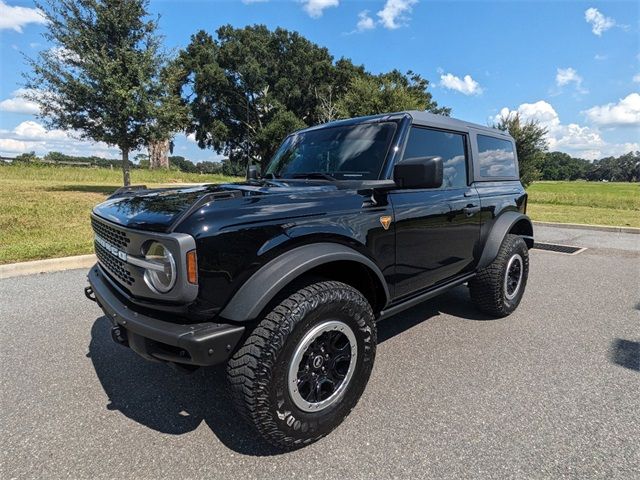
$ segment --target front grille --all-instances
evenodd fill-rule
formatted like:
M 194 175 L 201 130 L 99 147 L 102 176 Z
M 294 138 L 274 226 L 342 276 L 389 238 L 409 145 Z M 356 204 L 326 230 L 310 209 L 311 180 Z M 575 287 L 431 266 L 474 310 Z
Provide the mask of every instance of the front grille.
M 129 286 L 133 285 L 135 281 L 131 273 L 128 269 L 128 265 L 124 262 L 114 256 L 103 247 L 96 242 L 94 242 L 95 252 L 98 259 L 110 273 L 116 276 L 120 281 Z
M 126 232 L 120 230 L 99 221 L 92 217 L 91 221 L 94 232 L 101 237 L 113 245 L 118 247 L 125 251 L 130 242 Z

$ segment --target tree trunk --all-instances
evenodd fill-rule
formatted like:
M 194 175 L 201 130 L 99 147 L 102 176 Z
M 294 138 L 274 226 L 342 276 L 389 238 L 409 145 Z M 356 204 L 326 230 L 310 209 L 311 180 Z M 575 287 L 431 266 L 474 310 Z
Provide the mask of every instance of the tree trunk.
M 168 139 L 163 140 L 155 141 L 149 144 L 148 148 L 150 164 L 150 169 L 169 169 L 169 160 L 168 156 L 170 148 L 170 143 Z
M 130 172 L 129 153 L 128 149 L 122 149 L 122 162 L 123 178 L 123 182 L 125 187 L 130 185 Z

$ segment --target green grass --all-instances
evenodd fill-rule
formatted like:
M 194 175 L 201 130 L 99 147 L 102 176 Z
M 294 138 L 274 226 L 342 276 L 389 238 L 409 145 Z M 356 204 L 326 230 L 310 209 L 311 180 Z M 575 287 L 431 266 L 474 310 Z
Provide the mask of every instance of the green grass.
M 536 182 L 529 186 L 528 212 L 533 220 L 566 223 L 640 227 L 640 183 L 592 182 L 579 181 L 573 182 L 546 182 Z
M 93 248 L 89 214 L 94 205 L 104 200 L 109 194 L 122 185 L 122 174 L 119 170 L 70 167 L 10 165 L 0 167 L 0 264 L 39 259 L 91 253 Z M 239 180 L 237 178 L 218 175 L 187 174 L 174 171 L 131 170 L 132 184 L 143 184 L 153 187 L 184 183 L 220 183 Z
M 122 175 L 119 170 L 67 167 L 10 165 L 0 167 L 0 264 L 21 261 L 91 253 L 93 248 L 89 216 L 92 207 L 103 200 L 122 183 Z M 640 187 L 638 183 L 537 182 L 529 187 L 528 213 L 535 220 L 568 223 L 581 223 L 640 227 Z M 185 183 L 219 183 L 239 180 L 233 177 L 193 174 L 171 171 L 132 170 L 132 183 L 153 187 Z

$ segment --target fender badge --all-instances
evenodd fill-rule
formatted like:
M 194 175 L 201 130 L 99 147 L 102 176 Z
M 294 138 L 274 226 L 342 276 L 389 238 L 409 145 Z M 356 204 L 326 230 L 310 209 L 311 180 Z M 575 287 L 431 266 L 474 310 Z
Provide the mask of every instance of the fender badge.
M 388 230 L 390 225 L 392 221 L 392 217 L 390 216 L 381 216 L 380 218 L 380 222 L 384 229 L 384 230 Z

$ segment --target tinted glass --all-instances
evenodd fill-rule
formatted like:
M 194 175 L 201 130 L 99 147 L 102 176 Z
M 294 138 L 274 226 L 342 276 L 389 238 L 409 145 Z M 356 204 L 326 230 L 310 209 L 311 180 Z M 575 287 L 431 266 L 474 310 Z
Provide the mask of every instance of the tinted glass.
M 478 135 L 477 140 L 479 152 L 479 159 L 480 175 L 483 177 L 514 177 L 517 175 L 513 145 L 511 141 L 496 138 L 483 135 Z
M 428 156 L 438 156 L 443 158 L 443 188 L 450 188 L 463 187 L 467 185 L 466 161 L 465 148 L 465 135 L 416 127 L 412 127 L 405 150 L 404 159 Z
M 269 164 L 266 173 L 272 174 L 278 178 L 292 178 L 310 173 L 325 173 L 337 179 L 353 179 L 374 180 L 378 179 L 396 128 L 396 123 L 389 123 L 365 124 L 325 128 L 291 135 L 286 139 Z

